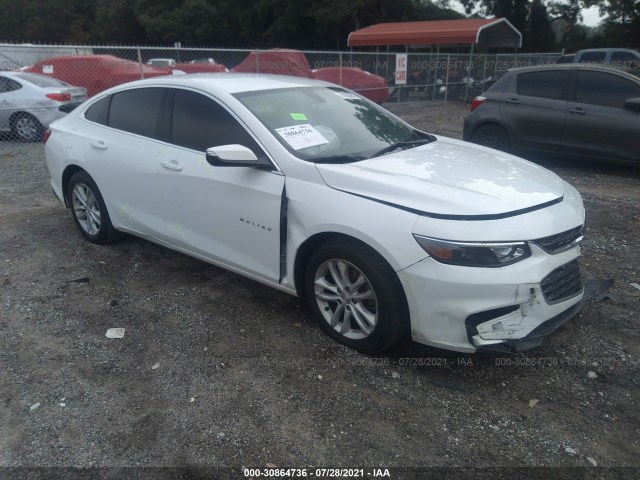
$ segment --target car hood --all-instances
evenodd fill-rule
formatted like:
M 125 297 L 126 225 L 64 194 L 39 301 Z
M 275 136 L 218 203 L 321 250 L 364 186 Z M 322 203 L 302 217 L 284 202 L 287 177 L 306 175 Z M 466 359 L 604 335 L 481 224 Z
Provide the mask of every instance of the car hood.
M 561 201 L 564 191 L 564 182 L 555 174 L 543 168 L 514 156 L 501 152 L 469 143 L 438 136 L 435 142 L 419 147 L 349 164 L 316 164 L 323 179 L 332 188 L 421 213 L 448 217 L 489 217 L 514 215 L 549 203 Z

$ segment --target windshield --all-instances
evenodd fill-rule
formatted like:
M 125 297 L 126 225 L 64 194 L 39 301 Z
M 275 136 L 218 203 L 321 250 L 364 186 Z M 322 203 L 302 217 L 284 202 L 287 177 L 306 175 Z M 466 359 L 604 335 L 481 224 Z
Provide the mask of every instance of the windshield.
M 416 130 L 384 110 L 354 94 L 337 87 L 303 87 L 239 93 L 234 96 L 253 113 L 291 153 L 302 159 L 315 162 L 328 161 L 355 161 L 370 157 L 386 149 L 393 150 L 392 146 L 397 144 L 399 148 L 411 148 L 434 138 Z

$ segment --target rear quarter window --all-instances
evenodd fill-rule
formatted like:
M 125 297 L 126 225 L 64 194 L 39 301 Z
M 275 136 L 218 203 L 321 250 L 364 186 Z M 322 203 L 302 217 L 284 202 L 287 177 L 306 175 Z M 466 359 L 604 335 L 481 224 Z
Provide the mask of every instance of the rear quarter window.
M 509 81 L 508 77 L 510 76 L 508 75 L 504 75 L 501 77 L 486 90 L 486 93 L 500 93 L 504 91 Z
M 111 96 L 107 96 L 92 104 L 86 111 L 84 115 L 87 120 L 104 125 L 108 125 L 108 120 L 109 108 L 111 100 Z

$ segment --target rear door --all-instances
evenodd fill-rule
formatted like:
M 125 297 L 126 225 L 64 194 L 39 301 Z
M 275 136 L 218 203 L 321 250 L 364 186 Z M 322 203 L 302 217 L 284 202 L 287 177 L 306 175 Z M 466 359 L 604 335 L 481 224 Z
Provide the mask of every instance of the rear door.
M 166 88 L 152 87 L 126 90 L 109 96 L 93 104 L 85 113 L 85 118 L 89 121 L 83 131 L 84 143 L 83 147 L 89 173 L 96 181 L 105 201 L 115 227 L 123 226 L 144 236 L 158 237 L 165 228 L 159 218 L 161 214 L 158 208 L 158 178 L 161 168 L 159 160 L 167 148 L 159 136 L 162 110 L 169 94 Z
M 522 72 L 513 75 L 502 97 L 500 104 L 500 115 L 510 134 L 512 148 L 529 150 L 556 151 L 560 143 L 566 115 L 566 87 L 568 76 L 568 71 L 560 69 Z
M 570 101 L 567 105 L 567 119 L 562 140 L 561 152 L 600 158 L 622 160 L 640 160 L 640 113 L 624 108 L 624 103 L 626 99 L 640 96 L 640 83 L 612 72 L 577 70 L 573 75 Z

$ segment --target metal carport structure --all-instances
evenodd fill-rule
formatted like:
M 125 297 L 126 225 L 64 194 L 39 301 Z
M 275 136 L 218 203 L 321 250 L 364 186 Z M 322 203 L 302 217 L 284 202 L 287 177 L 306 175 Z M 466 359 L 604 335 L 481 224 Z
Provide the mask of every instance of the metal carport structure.
M 353 47 L 386 46 L 388 51 L 390 46 L 399 46 L 404 45 L 408 51 L 409 46 L 437 46 L 438 54 L 442 45 L 468 45 L 470 49 L 470 61 L 476 49 L 503 48 L 512 48 L 516 50 L 522 46 L 522 35 L 506 18 L 479 19 L 468 19 L 404 22 L 375 24 L 350 33 L 348 39 L 348 47 Z M 469 74 L 471 60 L 468 64 L 467 74 Z M 466 91 L 465 100 L 468 95 Z
M 373 25 L 351 32 L 348 38 L 348 46 L 352 47 L 363 46 L 415 45 L 435 45 L 462 44 L 483 49 L 490 48 L 520 48 L 522 43 L 522 35 L 506 18 L 494 18 L 492 19 L 467 19 L 387 23 Z

